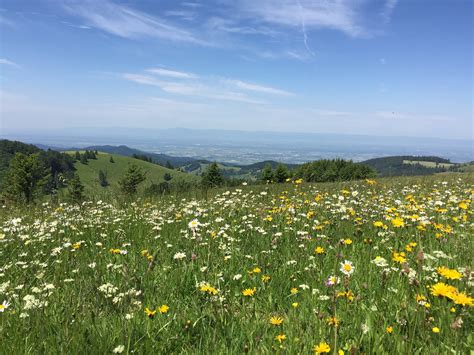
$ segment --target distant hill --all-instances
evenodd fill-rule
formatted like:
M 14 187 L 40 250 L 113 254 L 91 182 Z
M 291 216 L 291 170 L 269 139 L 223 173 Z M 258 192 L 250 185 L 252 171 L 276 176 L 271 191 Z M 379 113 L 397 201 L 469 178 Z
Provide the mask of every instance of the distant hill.
M 361 163 L 369 166 L 376 170 L 380 176 L 402 176 L 427 175 L 449 171 L 458 165 L 450 162 L 448 159 L 432 156 L 391 156 L 389 157 L 385 157 L 372 159 L 361 162 Z
M 219 167 L 221 171 L 222 175 L 228 178 L 243 179 L 255 180 L 259 178 L 262 171 L 266 165 L 270 165 L 274 170 L 280 162 L 269 160 L 246 165 L 242 165 L 227 163 L 218 163 Z M 208 165 L 212 163 L 211 161 L 203 160 L 197 160 L 180 168 L 180 170 L 192 174 L 199 175 L 204 172 Z M 291 170 L 297 167 L 299 165 L 293 164 L 284 164 Z
M 100 152 L 104 152 L 128 157 L 139 156 L 151 158 L 152 161 L 163 166 L 168 162 L 174 167 L 183 172 L 196 175 L 201 175 L 212 161 L 203 159 L 198 159 L 186 157 L 178 157 L 157 153 L 152 153 L 133 148 L 123 145 L 118 146 L 104 145 L 96 145 L 83 148 L 89 150 L 96 150 Z M 273 169 L 280 163 L 270 160 L 247 165 L 243 165 L 227 163 L 219 163 L 219 167 L 223 175 L 229 178 L 256 179 L 267 164 L 271 165 Z M 284 164 L 290 169 L 296 168 L 297 164 Z
M 102 152 L 98 152 L 96 160 L 90 159 L 86 165 L 78 161 L 75 163 L 76 171 L 87 191 L 85 192 L 104 192 L 106 189 L 111 190 L 116 190 L 118 186 L 118 182 L 130 164 L 134 164 L 141 168 L 146 174 L 146 180 L 142 185 L 143 188 L 148 186 L 152 183 L 158 184 L 165 181 L 164 175 L 169 174 L 172 178 L 170 183 L 187 182 L 200 182 L 197 176 L 166 168 L 159 165 L 130 157 L 117 154 L 113 154 Z M 99 170 L 104 172 L 110 185 L 109 187 L 101 187 L 99 183 Z M 76 152 L 70 151 L 68 153 L 72 155 Z M 111 156 L 113 161 L 111 163 Z
M 118 146 L 104 145 L 96 145 L 83 148 L 85 150 L 95 150 L 103 152 L 125 156 L 134 156 L 132 155 L 146 156 L 152 159 L 152 161 L 156 163 L 164 166 L 168 162 L 175 167 L 180 167 L 191 163 L 197 160 L 193 158 L 183 157 L 176 157 L 164 154 L 158 153 L 152 153 L 143 151 L 136 149 L 123 145 Z

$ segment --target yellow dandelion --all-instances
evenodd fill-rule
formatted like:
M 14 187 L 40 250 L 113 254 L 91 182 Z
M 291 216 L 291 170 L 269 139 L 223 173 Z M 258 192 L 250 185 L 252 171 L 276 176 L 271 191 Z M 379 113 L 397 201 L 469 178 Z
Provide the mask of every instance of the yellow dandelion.
M 430 287 L 431 291 L 431 295 L 436 296 L 446 297 L 451 299 L 456 293 L 457 295 L 457 289 L 453 286 L 440 282 L 438 282 Z
M 456 270 L 447 268 L 447 267 L 442 266 L 437 268 L 437 273 L 447 279 L 456 280 L 460 279 L 462 276 L 462 274 Z
M 405 224 L 403 219 L 399 217 L 397 217 L 391 220 L 392 225 L 396 228 L 400 228 L 404 227 Z
M 277 316 L 274 316 L 270 318 L 269 323 L 272 325 L 279 326 L 283 323 L 283 319 L 282 318 Z
M 276 336 L 275 339 L 276 340 L 280 343 L 281 343 L 286 339 L 286 335 L 284 334 L 280 334 Z
M 254 295 L 256 291 L 256 287 L 252 288 L 248 288 L 243 290 L 242 293 L 243 296 L 250 297 L 254 296 Z
M 452 300 L 453 300 L 455 304 L 464 306 L 468 306 L 470 307 L 474 306 L 474 299 L 466 294 L 467 293 L 461 292 L 463 293 L 456 293 L 452 296 Z
M 147 307 L 146 307 L 144 311 L 147 316 L 152 319 L 156 315 L 157 311 L 156 310 L 152 310 Z
M 164 314 L 168 312 L 169 308 L 169 306 L 165 304 L 161 305 L 158 309 L 158 311 L 161 313 L 159 314 Z
M 317 247 L 316 247 L 314 251 L 316 255 L 317 254 L 324 254 L 325 252 L 324 248 L 320 246 L 319 246 Z
M 328 353 L 329 353 L 331 349 L 329 345 L 325 342 L 321 342 L 317 345 L 314 345 L 313 350 L 315 354 Z

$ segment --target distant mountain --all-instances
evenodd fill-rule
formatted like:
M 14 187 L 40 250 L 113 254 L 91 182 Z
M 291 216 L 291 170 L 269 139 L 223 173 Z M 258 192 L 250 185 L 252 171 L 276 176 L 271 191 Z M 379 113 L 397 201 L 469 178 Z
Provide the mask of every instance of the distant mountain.
M 336 158 L 351 159 L 357 162 L 383 156 L 398 156 L 411 155 L 447 157 L 454 162 L 467 162 L 473 160 L 473 140 L 418 137 L 400 137 L 319 133 L 277 132 L 187 129 L 180 128 L 168 129 L 121 127 L 110 127 L 106 129 L 98 127 L 77 127 L 71 128 L 28 131 L 26 128 L 20 132 L 4 130 L 0 132 L 2 137 L 32 143 L 39 142 L 53 146 L 66 148 L 71 146 L 80 148 L 98 145 L 106 145 L 118 146 L 123 144 L 143 150 L 178 156 L 191 156 L 196 159 L 224 161 L 240 164 L 257 162 L 263 160 L 275 160 L 290 163 L 301 163 L 322 159 L 332 159 Z
M 450 160 L 434 156 L 389 156 L 391 157 L 386 157 L 371 159 L 361 162 L 361 163 L 369 166 L 375 169 L 380 176 L 401 176 L 424 175 L 430 175 L 436 173 L 451 171 L 455 168 L 457 164 L 451 163 Z

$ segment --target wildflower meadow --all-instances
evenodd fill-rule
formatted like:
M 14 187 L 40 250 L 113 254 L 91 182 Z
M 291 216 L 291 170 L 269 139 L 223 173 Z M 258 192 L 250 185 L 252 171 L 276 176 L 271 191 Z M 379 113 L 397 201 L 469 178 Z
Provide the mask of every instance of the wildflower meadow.
M 288 353 L 383 354 L 468 353 L 473 347 L 472 307 L 473 269 L 473 235 L 472 202 L 474 195 L 474 176 L 470 174 L 448 174 L 431 177 L 364 180 L 348 183 L 308 184 L 298 180 L 282 185 L 246 186 L 212 191 L 206 198 L 176 196 L 158 200 L 110 201 L 93 200 L 79 204 L 45 203 L 29 208 L 2 208 L 0 224 L 0 353 L 96 354 L 127 353 Z

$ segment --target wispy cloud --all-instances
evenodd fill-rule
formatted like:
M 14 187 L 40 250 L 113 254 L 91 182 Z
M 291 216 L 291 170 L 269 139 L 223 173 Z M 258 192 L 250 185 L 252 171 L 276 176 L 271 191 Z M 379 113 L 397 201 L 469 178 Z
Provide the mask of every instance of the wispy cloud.
M 128 73 L 125 73 L 121 75 L 123 79 L 137 83 L 145 85 L 148 85 L 160 87 L 162 83 L 153 77 L 145 75 Z
M 362 25 L 358 13 L 358 7 L 360 2 L 352 0 L 348 1 L 324 1 L 302 0 L 298 1 L 290 0 L 275 1 L 271 0 L 262 0 L 258 1 L 248 0 L 240 0 L 240 7 L 244 14 L 264 22 L 276 24 L 283 26 L 296 28 L 303 27 L 303 32 L 306 33 L 306 29 L 319 29 L 323 28 L 339 30 L 353 37 L 358 37 L 366 35 L 366 31 Z M 304 16 L 302 21 L 302 12 Z
M 226 82 L 237 87 L 237 88 L 249 91 L 258 92 L 268 94 L 277 95 L 290 96 L 294 96 L 294 93 L 287 91 L 275 88 L 268 86 L 261 85 L 253 83 L 245 82 L 240 80 L 236 80 L 228 79 L 224 81 Z
M 195 19 L 197 15 L 197 13 L 193 11 L 185 10 L 168 10 L 170 11 L 166 11 L 165 14 L 167 16 L 179 18 L 184 20 L 191 21 Z
M 82 18 L 87 25 L 124 38 L 134 38 L 153 37 L 171 41 L 185 42 L 203 45 L 209 44 L 198 38 L 191 32 L 176 25 L 169 23 L 162 19 L 114 2 L 106 0 L 97 1 L 93 0 L 80 0 L 78 1 L 68 1 L 64 4 L 64 8 L 72 15 Z
M 389 22 L 391 18 L 393 12 L 398 2 L 398 0 L 386 0 L 385 4 L 381 13 L 381 16 L 384 22 Z
M 313 56 L 315 56 L 314 52 L 313 52 L 308 43 L 308 38 L 307 34 L 306 27 L 305 13 L 300 1 L 301 0 L 297 0 L 298 6 L 300 11 L 301 23 L 301 27 L 303 35 L 303 40 L 305 47 L 309 53 Z
M 0 58 L 0 65 L 6 65 L 11 66 L 16 68 L 20 68 L 20 66 L 16 63 L 4 58 Z
M 161 68 L 151 68 L 146 70 L 147 72 L 161 76 L 174 78 L 183 79 L 193 79 L 198 78 L 198 76 L 194 74 L 190 73 L 172 70 Z
M 159 80 L 152 76 L 140 74 L 125 73 L 121 74 L 121 78 L 143 85 L 153 86 L 157 87 L 162 91 L 169 94 L 204 98 L 208 99 L 229 101 L 242 102 L 253 104 L 265 104 L 267 101 L 257 98 L 252 98 L 245 93 L 236 91 L 229 88 L 222 84 L 223 82 L 209 78 L 204 79 L 201 81 L 194 80 L 182 82 Z M 271 89 L 273 88 L 260 87 L 267 89 Z
M 167 83 L 161 86 L 162 90 L 168 93 L 182 95 L 192 96 L 218 100 L 232 101 L 249 103 L 254 104 L 264 104 L 265 101 L 257 99 L 252 98 L 245 94 L 240 92 L 231 91 L 220 88 L 202 84 L 186 83 L 177 83 L 173 82 L 171 83 Z

